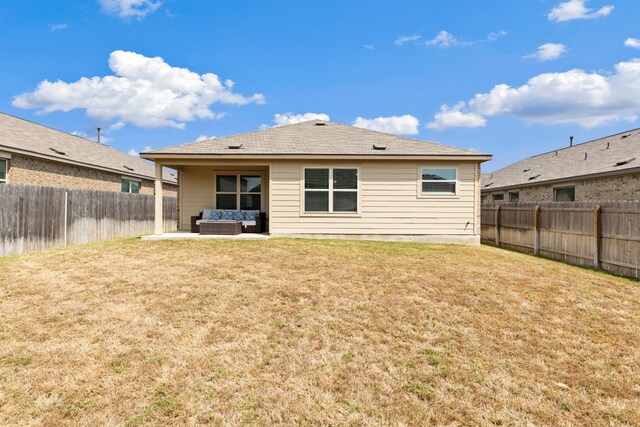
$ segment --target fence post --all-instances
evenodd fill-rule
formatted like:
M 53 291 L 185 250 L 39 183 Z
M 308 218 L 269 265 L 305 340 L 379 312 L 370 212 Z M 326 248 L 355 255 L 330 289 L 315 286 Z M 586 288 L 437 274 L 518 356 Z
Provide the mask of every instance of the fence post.
M 539 241 L 540 237 L 539 224 L 539 217 L 540 209 L 539 205 L 536 205 L 534 209 L 534 255 L 539 255 Z
M 594 208 L 593 235 L 594 234 L 594 268 L 600 268 L 599 262 L 600 260 L 600 213 L 601 209 L 600 205 L 595 205 Z
M 500 211 L 501 205 L 497 204 L 499 205 L 496 207 L 495 216 L 495 234 L 496 246 L 500 247 Z
M 68 215 L 68 191 L 65 191 L 64 198 L 64 247 L 68 246 Z

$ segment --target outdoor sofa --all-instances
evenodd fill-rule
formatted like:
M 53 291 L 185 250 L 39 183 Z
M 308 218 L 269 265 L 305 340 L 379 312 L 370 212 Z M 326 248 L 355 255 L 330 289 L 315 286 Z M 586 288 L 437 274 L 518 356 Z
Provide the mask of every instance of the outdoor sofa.
M 232 210 L 210 209 L 205 209 L 196 216 L 191 216 L 191 233 L 200 233 L 200 225 L 203 223 L 240 223 L 242 233 L 261 233 L 265 230 L 266 214 L 257 210 Z

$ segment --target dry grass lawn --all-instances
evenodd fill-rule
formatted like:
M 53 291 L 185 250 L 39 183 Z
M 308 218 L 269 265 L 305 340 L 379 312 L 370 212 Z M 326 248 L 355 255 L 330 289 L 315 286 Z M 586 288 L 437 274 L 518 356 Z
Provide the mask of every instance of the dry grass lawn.
M 636 282 L 496 248 L 393 243 L 287 240 L 251 241 L 147 242 L 131 239 L 0 259 L 0 425 L 376 425 L 640 425 L 640 287 Z

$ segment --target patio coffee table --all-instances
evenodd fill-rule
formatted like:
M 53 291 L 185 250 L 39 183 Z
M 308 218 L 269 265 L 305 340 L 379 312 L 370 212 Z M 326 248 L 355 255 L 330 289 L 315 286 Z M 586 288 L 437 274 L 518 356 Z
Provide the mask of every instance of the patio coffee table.
M 201 221 L 200 226 L 199 234 L 204 235 L 236 235 L 242 233 L 242 223 L 238 221 Z

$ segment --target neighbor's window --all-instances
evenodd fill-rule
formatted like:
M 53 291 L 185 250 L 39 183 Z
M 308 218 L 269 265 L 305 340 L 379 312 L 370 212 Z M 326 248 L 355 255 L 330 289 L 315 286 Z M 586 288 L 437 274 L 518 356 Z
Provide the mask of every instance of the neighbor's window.
M 571 186 L 572 187 L 562 187 L 554 188 L 554 201 L 559 202 L 571 202 L 575 201 L 575 187 Z
M 338 213 L 342 212 L 353 213 L 358 212 L 358 170 L 355 168 L 304 168 L 304 212 L 311 212 Z
M 6 159 L 1 159 L 0 157 L 0 183 L 6 183 L 7 181 L 8 164 L 8 160 Z
M 251 175 L 239 175 L 216 175 L 216 194 L 215 198 L 216 204 L 216 209 L 235 210 L 239 209 L 244 210 L 261 210 L 261 186 L 262 180 L 261 176 Z
M 122 179 L 122 189 L 121 191 L 125 193 L 136 193 L 136 194 L 140 192 L 140 189 L 141 183 L 138 181 L 127 179 Z
M 516 203 L 520 202 L 519 201 L 519 192 L 510 192 L 509 195 L 509 202 Z
M 504 194 L 493 194 L 492 197 L 492 201 L 496 202 L 500 201 L 504 201 Z
M 489 196 L 487 195 L 482 195 L 481 198 L 481 203 L 483 204 L 488 203 L 489 199 Z
M 457 170 L 454 168 L 422 168 L 421 173 L 421 193 L 424 195 L 456 195 L 457 177 Z

